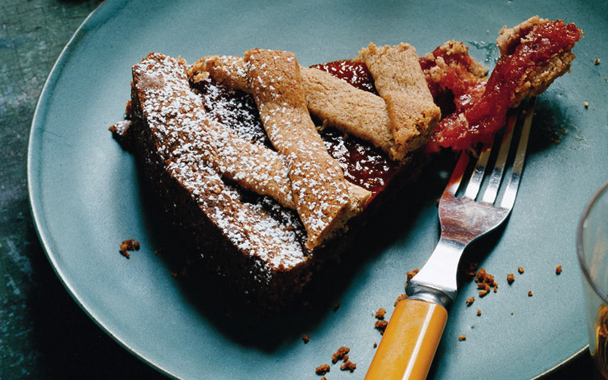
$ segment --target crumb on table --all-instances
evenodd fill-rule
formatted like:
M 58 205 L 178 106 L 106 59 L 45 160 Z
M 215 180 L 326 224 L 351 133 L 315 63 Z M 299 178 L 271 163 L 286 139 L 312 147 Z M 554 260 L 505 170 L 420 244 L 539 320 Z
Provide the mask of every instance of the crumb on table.
M 349 360 L 345 361 L 340 367 L 340 369 L 343 371 L 349 370 L 352 374 L 356 368 L 356 363 L 354 363 Z
M 561 274 L 562 270 L 562 265 L 558 265 L 556 268 L 555 272 L 557 275 Z
M 386 309 L 381 307 L 381 308 L 377 309 L 379 310 L 375 313 L 375 319 L 376 317 L 379 321 L 380 320 L 384 319 L 386 313 Z
M 375 322 L 375 328 L 383 335 L 385 331 L 388 324 L 388 322 L 384 320 L 379 320 Z
M 132 251 L 136 251 L 140 249 L 140 243 L 134 239 L 128 239 L 123 241 L 120 245 L 120 253 L 126 258 L 130 258 L 130 254 L 128 252 Z
M 507 280 L 508 284 L 512 284 L 514 282 L 515 278 L 514 274 L 510 273 L 512 274 L 507 274 Z
M 350 348 L 343 346 L 337 350 L 337 352 L 332 355 L 332 363 L 336 364 L 335 363 L 346 358 L 346 360 L 348 360 L 347 356 L 348 352 L 349 354 Z
M 463 341 L 466 340 L 466 335 L 462 334 L 464 335 L 460 335 L 458 338 L 459 341 Z
M 319 366 L 315 369 L 315 373 L 318 375 L 324 375 L 328 372 L 330 371 L 330 367 L 328 364 L 324 364 L 320 366 Z
M 518 272 L 521 274 L 525 273 L 524 272 L 524 268 L 520 266 L 519 268 L 518 266 Z
M 304 343 L 305 344 L 309 342 L 310 340 L 309 336 L 307 335 L 303 335 L 302 339 Z
M 484 297 L 489 293 L 492 288 L 494 292 L 497 292 L 498 284 L 495 280 L 494 276 L 488 273 L 485 268 L 481 268 L 475 275 L 475 282 L 477 282 L 477 288 L 480 289 L 479 294 L 480 297 Z

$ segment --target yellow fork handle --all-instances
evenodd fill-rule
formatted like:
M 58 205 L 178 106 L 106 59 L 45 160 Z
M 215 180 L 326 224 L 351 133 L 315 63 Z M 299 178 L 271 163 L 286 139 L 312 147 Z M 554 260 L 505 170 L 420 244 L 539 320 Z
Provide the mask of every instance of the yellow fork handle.
M 444 307 L 435 303 L 411 299 L 404 299 L 398 303 L 391 318 L 364 380 L 422 380 L 426 378 L 449 315 Z

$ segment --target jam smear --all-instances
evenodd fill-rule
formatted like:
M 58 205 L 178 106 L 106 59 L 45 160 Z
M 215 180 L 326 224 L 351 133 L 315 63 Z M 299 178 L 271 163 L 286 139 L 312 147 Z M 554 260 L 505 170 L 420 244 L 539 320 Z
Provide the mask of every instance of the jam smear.
M 581 31 L 573 24 L 566 24 L 561 20 L 535 25 L 528 30 L 522 30 L 520 40 L 507 49 L 507 54 L 501 57 L 487 82 L 464 72 L 466 68 L 466 61 L 451 67 L 450 72 L 445 75 L 441 83 L 430 87 L 435 96 L 442 92 L 452 93 L 454 98 L 455 111 L 447 115 L 439 123 L 427 149 L 435 152 L 442 147 L 458 150 L 470 147 L 478 142 L 490 142 L 498 130 L 505 124 L 507 112 L 513 101 L 512 96 L 521 85 L 530 71 L 537 67 L 547 64 L 550 58 L 563 51 L 568 50 L 581 38 Z M 421 65 L 427 74 L 431 68 L 432 63 L 421 59 Z M 453 57 L 454 60 L 463 60 L 463 57 Z M 440 54 L 443 52 L 435 50 L 434 54 Z
M 374 80 L 372 76 L 364 62 L 349 60 L 338 60 L 332 62 L 314 65 L 310 67 L 327 72 L 332 75 L 343 80 L 357 88 L 373 93 L 377 95 Z

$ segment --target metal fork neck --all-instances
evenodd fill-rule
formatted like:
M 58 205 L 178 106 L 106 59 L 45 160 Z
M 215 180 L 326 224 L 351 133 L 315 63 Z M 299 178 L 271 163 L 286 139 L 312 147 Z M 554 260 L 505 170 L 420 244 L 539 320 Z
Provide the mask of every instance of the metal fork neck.
M 410 299 L 417 299 L 437 303 L 445 307 L 452 303 L 457 294 L 457 276 L 458 264 L 467 244 L 454 240 L 448 239 L 441 237 L 433 253 L 427 262 L 417 275 L 409 281 L 406 291 Z

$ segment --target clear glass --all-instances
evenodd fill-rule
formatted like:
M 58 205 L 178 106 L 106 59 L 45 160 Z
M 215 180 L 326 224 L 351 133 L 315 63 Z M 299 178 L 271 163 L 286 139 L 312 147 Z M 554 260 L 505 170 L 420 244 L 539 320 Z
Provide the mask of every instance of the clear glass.
M 580 266 L 583 273 L 583 281 L 586 300 L 587 324 L 589 334 L 590 352 L 596 366 L 595 378 L 608 380 L 608 256 L 608 181 L 593 196 L 584 211 L 577 232 L 577 248 Z

